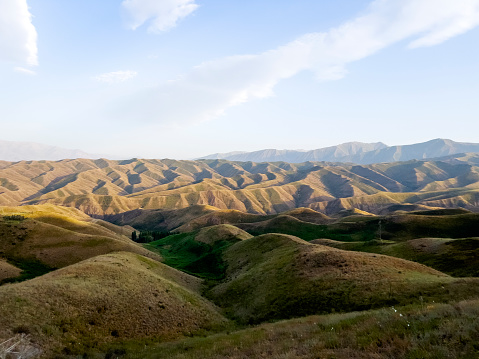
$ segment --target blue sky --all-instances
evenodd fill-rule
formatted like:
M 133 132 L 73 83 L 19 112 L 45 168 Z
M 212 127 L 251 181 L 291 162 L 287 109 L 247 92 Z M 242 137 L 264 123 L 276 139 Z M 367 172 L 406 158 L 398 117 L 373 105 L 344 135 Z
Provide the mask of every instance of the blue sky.
M 91 0 L 73 1 L 51 0 L 0 0 L 0 139 L 37 142 L 119 157 L 192 158 L 216 152 L 268 149 L 314 149 L 350 141 L 381 142 L 391 145 L 419 142 L 439 137 L 468 142 L 479 142 L 478 100 L 479 88 L 479 0 L 168 0 Z

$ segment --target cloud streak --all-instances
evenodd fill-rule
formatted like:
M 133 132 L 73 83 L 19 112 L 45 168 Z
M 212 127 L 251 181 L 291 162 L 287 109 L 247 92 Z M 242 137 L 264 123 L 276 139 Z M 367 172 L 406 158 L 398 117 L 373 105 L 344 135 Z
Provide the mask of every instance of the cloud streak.
M 312 71 L 320 81 L 325 81 L 341 79 L 347 74 L 346 64 L 366 58 L 396 43 L 407 40 L 409 49 L 437 45 L 455 36 L 462 34 L 479 25 L 479 0 L 377 0 L 372 2 L 365 13 L 327 32 L 306 34 L 283 46 L 257 55 L 233 56 L 201 64 L 181 78 L 145 92 L 132 101 L 129 116 L 149 121 L 181 123 L 206 121 L 221 115 L 229 108 L 251 100 L 264 98 L 273 95 L 274 87 L 281 81 L 292 77 L 303 71 Z
M 112 72 L 106 73 L 93 77 L 93 79 L 99 82 L 107 83 L 112 84 L 124 82 L 133 78 L 137 76 L 137 72 L 135 71 L 114 71 L 116 72 Z
M 0 61 L 33 66 L 38 65 L 37 33 L 32 21 L 32 16 L 29 10 L 28 5 L 26 0 L 0 0 Z
M 128 28 L 135 30 L 150 20 L 148 31 L 152 33 L 158 33 L 166 31 L 176 26 L 178 21 L 194 12 L 198 7 L 194 0 L 124 0 L 122 3 L 122 7 L 127 23 Z
M 26 68 L 20 67 L 16 67 L 15 66 L 14 71 L 20 73 L 27 75 L 33 76 L 36 75 L 36 72 Z

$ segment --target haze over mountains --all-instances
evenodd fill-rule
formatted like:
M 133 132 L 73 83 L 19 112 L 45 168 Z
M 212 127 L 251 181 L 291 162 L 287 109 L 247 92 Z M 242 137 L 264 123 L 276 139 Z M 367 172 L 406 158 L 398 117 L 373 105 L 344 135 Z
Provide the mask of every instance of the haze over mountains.
M 69 149 L 37 143 L 31 142 L 24 142 L 6 141 L 0 140 L 0 160 L 9 161 L 36 160 L 50 160 L 55 161 L 70 158 L 98 158 L 102 155 L 87 153 L 81 150 L 75 149 Z
M 445 139 L 435 139 L 427 142 L 408 145 L 390 146 L 380 142 L 374 143 L 350 142 L 334 146 L 309 151 L 291 150 L 283 150 L 269 149 L 251 152 L 240 152 L 218 153 L 202 157 L 199 159 L 224 159 L 234 161 L 270 162 L 281 161 L 292 163 L 300 163 L 308 161 L 343 162 L 348 162 L 360 164 L 368 164 L 401 161 L 406 161 L 416 159 L 428 159 L 461 153 L 472 152 L 479 152 L 479 144 L 473 143 L 463 143 Z

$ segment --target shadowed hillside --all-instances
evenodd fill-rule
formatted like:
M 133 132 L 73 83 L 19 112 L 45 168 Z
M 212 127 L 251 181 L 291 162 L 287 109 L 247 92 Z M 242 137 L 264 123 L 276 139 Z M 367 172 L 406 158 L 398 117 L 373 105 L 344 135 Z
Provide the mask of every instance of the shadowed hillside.
M 224 278 L 226 265 L 223 259 L 223 254 L 225 250 L 236 242 L 245 240 L 253 237 L 246 232 L 236 227 L 226 224 L 221 224 L 203 228 L 194 232 L 171 235 L 165 238 L 150 243 L 145 247 L 160 254 L 164 260 L 164 263 L 191 274 L 204 278 L 217 280 Z
M 451 156 L 432 161 L 412 161 L 366 165 L 338 164 L 322 162 L 307 162 L 296 164 L 281 162 L 262 163 L 215 160 L 187 161 L 134 159 L 123 161 L 78 159 L 53 162 L 49 161 L 24 161 L 13 163 L 4 162 L 0 168 L 0 204 L 14 206 L 21 204 L 37 204 L 48 203 L 77 208 L 90 215 L 99 217 L 123 214 L 128 217 L 140 215 L 134 211 L 160 209 L 164 211 L 187 208 L 197 204 L 206 212 L 216 209 L 236 210 L 254 214 L 275 214 L 301 207 L 305 207 L 330 215 L 346 210 L 356 209 L 371 213 L 381 213 L 391 205 L 414 205 L 417 209 L 461 207 L 472 210 L 479 210 L 479 154 Z M 160 226 L 170 229 L 182 225 L 173 221 Z

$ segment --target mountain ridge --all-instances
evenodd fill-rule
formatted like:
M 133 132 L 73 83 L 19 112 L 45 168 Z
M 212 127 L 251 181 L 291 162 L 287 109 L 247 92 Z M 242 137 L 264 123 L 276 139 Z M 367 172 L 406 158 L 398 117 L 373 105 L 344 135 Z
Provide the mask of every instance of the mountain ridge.
M 282 161 L 292 163 L 300 163 L 308 161 L 340 162 L 345 163 L 367 164 L 402 161 L 429 159 L 468 152 L 473 153 L 479 153 L 479 144 L 471 143 L 456 142 L 448 139 L 442 139 L 438 138 L 429 141 L 407 145 L 403 145 L 389 146 L 381 142 L 372 143 L 354 142 L 348 142 L 335 146 L 331 146 L 308 151 L 298 150 L 284 150 L 268 149 L 250 152 L 239 151 L 227 153 L 219 153 L 197 158 L 200 159 L 222 159 L 234 161 L 271 162 Z
M 141 209 L 177 210 L 195 205 L 211 206 L 223 210 L 228 209 L 255 214 L 274 214 L 300 207 L 306 207 L 330 216 L 345 210 L 355 209 L 372 213 L 379 213 L 392 205 L 407 205 L 448 208 L 460 207 L 479 212 L 479 154 L 460 154 L 429 161 L 410 160 L 412 161 L 364 165 L 317 162 L 294 164 L 283 162 L 258 163 L 221 160 L 182 161 L 133 159 L 124 161 L 83 159 L 56 161 L 26 161 L 6 164 L 0 168 L 0 205 L 11 206 L 30 204 L 51 204 L 77 208 L 90 215 L 101 217 Z

